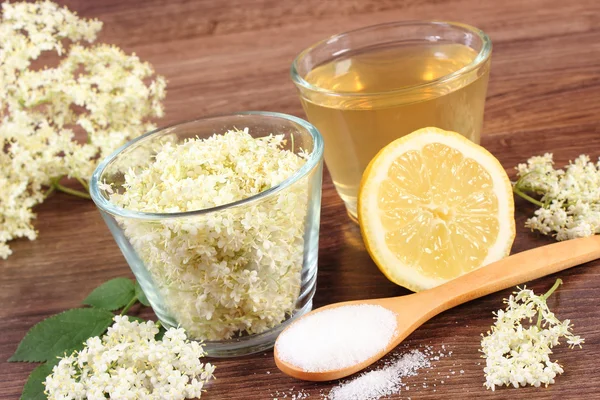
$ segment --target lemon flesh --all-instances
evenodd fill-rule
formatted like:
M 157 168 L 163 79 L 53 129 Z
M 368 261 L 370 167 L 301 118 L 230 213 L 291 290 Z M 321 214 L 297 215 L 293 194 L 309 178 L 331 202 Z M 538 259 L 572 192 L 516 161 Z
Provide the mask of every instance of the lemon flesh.
M 433 287 L 508 255 L 515 235 L 513 195 L 510 182 L 502 166 L 489 152 L 456 133 L 433 128 L 424 128 L 391 143 L 383 149 L 371 162 L 364 173 L 359 194 L 359 220 L 365 244 L 373 259 L 383 273 L 392 281 L 415 291 Z

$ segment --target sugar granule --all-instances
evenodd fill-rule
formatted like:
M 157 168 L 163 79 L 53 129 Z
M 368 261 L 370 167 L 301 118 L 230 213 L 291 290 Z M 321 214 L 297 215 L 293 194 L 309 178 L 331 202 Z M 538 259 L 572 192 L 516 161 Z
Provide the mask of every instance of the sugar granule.
M 276 346 L 276 350 L 280 359 L 306 371 L 317 372 L 345 368 L 363 362 L 384 349 L 388 344 L 396 332 L 397 322 L 395 313 L 381 306 L 364 304 L 337 307 L 318 312 L 296 322 L 279 336 Z
M 386 396 L 398 393 L 404 385 L 400 378 L 416 375 L 419 369 L 431 367 L 430 361 L 426 355 L 418 350 L 414 350 L 399 357 L 390 364 L 379 370 L 372 371 L 362 374 L 357 378 L 348 382 L 343 383 L 331 390 L 327 397 L 328 400 L 376 400 Z
M 271 395 L 273 400 L 284 400 L 282 399 L 291 400 L 302 400 L 310 398 L 310 393 L 306 392 L 303 388 L 298 391 L 294 391 L 293 387 L 287 391 L 277 391 Z

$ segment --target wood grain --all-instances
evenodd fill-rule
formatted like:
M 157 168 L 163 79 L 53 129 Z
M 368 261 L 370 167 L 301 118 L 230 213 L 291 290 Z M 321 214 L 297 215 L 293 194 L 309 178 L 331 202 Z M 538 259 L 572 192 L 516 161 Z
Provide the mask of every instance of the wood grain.
M 287 71 L 294 56 L 306 46 L 333 33 L 386 21 L 414 19 L 440 19 L 462 21 L 480 27 L 491 36 L 494 46 L 482 144 L 495 154 L 512 177 L 515 165 L 536 153 L 553 152 L 559 165 L 584 152 L 596 158 L 600 155 L 600 31 L 600 4 L 595 0 L 513 0 L 497 1 L 455 0 L 366 0 L 362 1 L 284 0 L 171 0 L 70 0 L 61 2 L 86 17 L 100 18 L 105 24 L 99 40 L 115 44 L 150 61 L 169 81 L 164 124 L 211 114 L 245 110 L 271 110 L 304 116 Z M 37 208 L 39 239 L 33 242 L 22 240 L 11 243 L 15 254 L 0 264 L 0 353 L 0 399 L 17 399 L 33 364 L 5 362 L 27 330 L 44 317 L 78 305 L 90 290 L 110 277 L 133 276 L 92 202 L 57 194 Z M 428 345 L 452 355 L 440 359 L 432 368 L 406 380 L 411 387 L 394 398 L 592 399 L 599 398 L 596 367 L 600 354 L 600 262 L 593 262 L 558 274 L 566 282 L 548 302 L 560 317 L 574 320 L 576 332 L 587 338 L 583 350 L 570 350 L 561 345 L 554 353 L 566 370 L 550 388 L 502 389 L 493 393 L 483 388 L 482 360 L 478 352 L 481 334 L 492 324 L 492 311 L 500 308 L 510 289 L 483 298 L 442 313 L 412 334 L 397 351 Z M 384 279 L 366 253 L 357 226 L 348 219 L 327 173 L 324 182 L 318 284 L 315 307 L 338 301 L 399 295 L 409 293 Z M 203 399 L 269 399 L 306 390 L 316 399 L 336 383 L 304 383 L 285 376 L 276 369 L 271 352 L 236 359 L 216 360 L 218 380 L 211 384 Z M 523 228 L 523 223 L 534 208 L 517 199 L 517 236 L 513 253 L 552 242 Z M 551 276 L 527 284 L 537 291 L 546 291 L 558 276 Z

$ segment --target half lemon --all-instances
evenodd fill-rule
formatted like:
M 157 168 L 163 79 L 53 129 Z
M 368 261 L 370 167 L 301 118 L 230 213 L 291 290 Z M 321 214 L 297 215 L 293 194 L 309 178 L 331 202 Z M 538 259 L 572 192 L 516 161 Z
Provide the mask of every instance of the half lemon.
M 434 287 L 508 255 L 515 237 L 514 204 L 510 180 L 498 160 L 488 151 L 457 133 L 434 128 L 423 128 L 390 143 L 375 156 L 363 174 L 358 197 L 358 218 L 364 242 L 373 260 L 388 279 L 413 291 L 417 291 Z

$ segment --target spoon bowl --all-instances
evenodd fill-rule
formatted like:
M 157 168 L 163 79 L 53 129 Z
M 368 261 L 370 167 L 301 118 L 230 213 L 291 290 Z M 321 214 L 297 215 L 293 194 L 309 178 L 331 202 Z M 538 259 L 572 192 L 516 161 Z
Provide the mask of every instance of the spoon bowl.
M 421 325 L 439 313 L 469 301 L 522 283 L 548 275 L 600 258 L 600 236 L 591 236 L 547 245 L 513 255 L 473 271 L 434 288 L 408 295 L 396 297 L 335 303 L 314 310 L 293 323 L 284 330 L 282 334 L 304 319 L 325 310 L 348 305 L 375 305 L 383 307 L 395 313 L 397 321 L 397 326 L 393 336 L 385 348 L 363 361 L 343 368 L 323 371 L 307 371 L 280 358 L 278 348 L 279 337 L 275 345 L 274 356 L 277 367 L 286 374 L 302 380 L 313 381 L 326 381 L 338 379 L 351 375 L 374 363 L 392 350 Z

